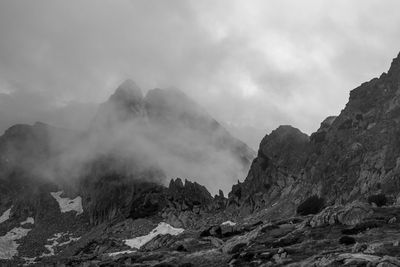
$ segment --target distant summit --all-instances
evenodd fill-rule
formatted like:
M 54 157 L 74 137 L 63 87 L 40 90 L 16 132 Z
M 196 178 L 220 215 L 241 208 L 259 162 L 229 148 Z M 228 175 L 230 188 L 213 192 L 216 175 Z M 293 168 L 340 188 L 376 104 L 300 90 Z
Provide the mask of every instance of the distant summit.
M 113 95 L 110 96 L 110 101 L 128 103 L 138 103 L 142 101 L 143 99 L 143 94 L 141 88 L 133 81 L 129 79 L 125 81 L 116 89 L 116 90 Z
M 140 117 L 144 116 L 144 111 L 143 94 L 141 89 L 131 80 L 127 80 L 122 83 L 110 97 L 107 102 L 101 104 L 97 113 L 93 121 L 92 127 L 98 130 L 112 127 L 116 123 L 129 120 L 135 117 Z
M 96 135 L 103 135 L 109 137 L 117 136 L 128 140 L 123 141 L 125 147 L 138 142 L 145 145 L 148 141 L 149 145 L 145 148 L 140 145 L 144 155 L 149 158 L 154 158 L 169 177 L 189 177 L 204 184 L 209 188 L 215 186 L 213 176 L 218 176 L 219 183 L 216 188 L 222 187 L 227 191 L 233 182 L 246 173 L 255 154 L 246 144 L 235 138 L 202 108 L 179 89 L 150 89 L 143 98 L 142 90 L 131 80 L 127 80 L 120 85 L 109 99 L 100 106 L 92 125 L 92 133 Z M 204 172 L 203 166 L 209 166 L 208 170 L 215 173 Z M 157 153 L 149 152 L 149 147 Z M 171 162 L 167 163 L 166 158 Z

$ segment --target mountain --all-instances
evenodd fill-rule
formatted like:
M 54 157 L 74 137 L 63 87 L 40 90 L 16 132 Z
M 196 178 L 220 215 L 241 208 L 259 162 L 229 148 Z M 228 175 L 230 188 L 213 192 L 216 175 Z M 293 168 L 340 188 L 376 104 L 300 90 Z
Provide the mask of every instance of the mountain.
M 235 138 L 204 110 L 182 92 L 176 89 L 150 89 L 144 97 L 141 90 L 133 81 L 128 80 L 121 84 L 108 101 L 102 104 L 91 126 L 91 131 L 95 139 L 99 139 L 102 146 L 111 142 L 114 150 L 117 144 L 123 152 L 138 154 L 148 162 L 154 163 L 169 177 L 188 177 L 203 184 L 216 193 L 216 188 L 228 191 L 233 183 L 245 175 L 255 154 L 246 144 Z
M 198 183 L 171 179 L 179 176 L 207 182 L 210 189 L 217 191 L 214 185 L 228 187 L 248 169 L 254 153 L 244 143 L 232 137 L 223 127 L 183 93 L 177 90 L 151 89 L 145 97 L 133 81 L 128 80 L 119 86 L 109 100 L 102 104 L 87 131 L 81 133 L 55 127 L 39 122 L 32 125 L 16 125 L 8 129 L 0 139 L 0 260 L 22 260 L 22 254 L 26 258 L 39 256 L 43 259 L 51 258 L 55 251 L 48 248 L 53 240 L 60 240 L 53 246 L 65 248 L 69 242 L 74 242 L 92 229 L 118 221 L 146 218 L 157 220 L 164 214 L 165 220 L 177 226 L 192 226 L 204 223 L 199 213 L 223 209 L 227 203 L 222 192 L 213 198 L 206 188 Z M 182 213 L 190 213 L 182 218 Z
M 226 199 L 221 189 L 215 197 L 206 189 L 213 185 L 228 184 L 249 162 L 252 152 L 245 144 L 234 138 L 216 121 L 179 90 L 152 89 L 145 96 L 133 81 L 125 81 L 101 107 L 86 133 L 77 133 L 43 124 L 12 126 L 0 139 L 0 264 L 25 264 L 75 266 L 378 266 L 400 266 L 400 248 L 399 244 L 400 210 L 399 160 L 400 156 L 400 55 L 392 61 L 389 71 L 351 91 L 349 101 L 339 115 L 326 118 L 317 131 L 310 136 L 289 125 L 282 125 L 264 137 L 244 181 L 233 185 Z M 181 174 L 194 180 L 170 179 Z
M 388 72 L 363 84 L 351 91 L 349 101 L 345 107 L 337 117 L 332 116 L 323 121 L 319 129 L 309 137 L 297 129 L 290 126 L 281 126 L 270 134 L 265 136 L 260 145 L 257 158 L 253 162 L 247 177 L 244 182 L 234 186 L 230 196 L 230 202 L 247 214 L 273 205 L 275 213 L 281 216 L 287 216 L 295 214 L 297 206 L 307 198 L 314 195 L 324 198 L 326 205 L 343 204 L 356 200 L 365 200 L 372 195 L 385 194 L 391 203 L 395 203 L 399 197 L 400 187 L 398 179 L 400 172 L 399 166 L 400 152 L 399 140 L 400 128 L 400 56 L 392 61 Z

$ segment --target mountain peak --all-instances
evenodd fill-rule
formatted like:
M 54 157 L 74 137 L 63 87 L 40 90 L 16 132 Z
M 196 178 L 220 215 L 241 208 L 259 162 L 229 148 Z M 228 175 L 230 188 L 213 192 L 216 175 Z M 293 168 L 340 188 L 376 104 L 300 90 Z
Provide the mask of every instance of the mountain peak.
M 110 97 L 109 100 L 100 105 L 99 109 L 94 119 L 93 123 L 93 127 L 109 128 L 113 124 L 117 122 L 125 121 L 143 115 L 143 96 L 142 92 L 140 88 L 136 83 L 129 79 L 122 83 Z
M 274 138 L 285 139 L 289 137 L 290 136 L 298 138 L 304 141 L 308 139 L 308 135 L 302 132 L 297 128 L 294 127 L 290 125 L 281 125 L 270 133 L 270 138 Z
M 114 94 L 110 97 L 110 100 L 126 102 L 141 102 L 143 99 L 143 94 L 140 87 L 133 81 L 129 79 L 128 79 L 122 83 L 116 90 Z
M 388 73 L 389 76 L 399 76 L 400 74 L 400 53 L 399 53 L 396 58 L 393 59 L 389 70 Z

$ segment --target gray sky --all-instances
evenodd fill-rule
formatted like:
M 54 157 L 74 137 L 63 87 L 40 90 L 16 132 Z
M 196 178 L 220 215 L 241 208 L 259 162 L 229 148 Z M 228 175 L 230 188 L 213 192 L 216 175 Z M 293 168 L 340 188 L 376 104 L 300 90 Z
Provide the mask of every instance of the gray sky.
M 109 0 L 76 1 L 42 0 L 0 0 L 0 131 L 15 123 L 39 120 L 66 127 L 84 127 L 96 108 L 95 103 L 104 102 L 123 80 L 130 77 L 145 90 L 157 87 L 177 87 L 203 106 L 214 117 L 226 125 L 234 133 L 254 147 L 263 135 L 282 124 L 292 124 L 307 133 L 314 132 L 325 117 L 339 113 L 347 101 L 349 90 L 387 70 L 393 57 L 400 51 L 400 2 L 375 0 L 255 1 L 218 0 L 147 1 Z

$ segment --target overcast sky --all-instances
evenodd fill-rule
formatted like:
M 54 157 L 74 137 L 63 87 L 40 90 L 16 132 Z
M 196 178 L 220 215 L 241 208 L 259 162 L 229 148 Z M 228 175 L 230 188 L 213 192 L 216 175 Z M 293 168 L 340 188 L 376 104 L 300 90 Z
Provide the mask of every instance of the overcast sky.
M 0 132 L 17 122 L 29 123 L 39 120 L 65 127 L 83 127 L 95 111 L 96 103 L 104 102 L 120 83 L 130 77 L 145 90 L 157 87 L 177 87 L 203 106 L 213 116 L 255 148 L 262 136 L 282 124 L 290 124 L 309 134 L 317 129 L 325 117 L 339 113 L 347 101 L 350 90 L 387 70 L 393 57 L 400 51 L 400 1 L 362 0 L 268 1 L 202 0 L 162 1 L 94 0 L 90 1 L 26 0 L 0 0 Z

